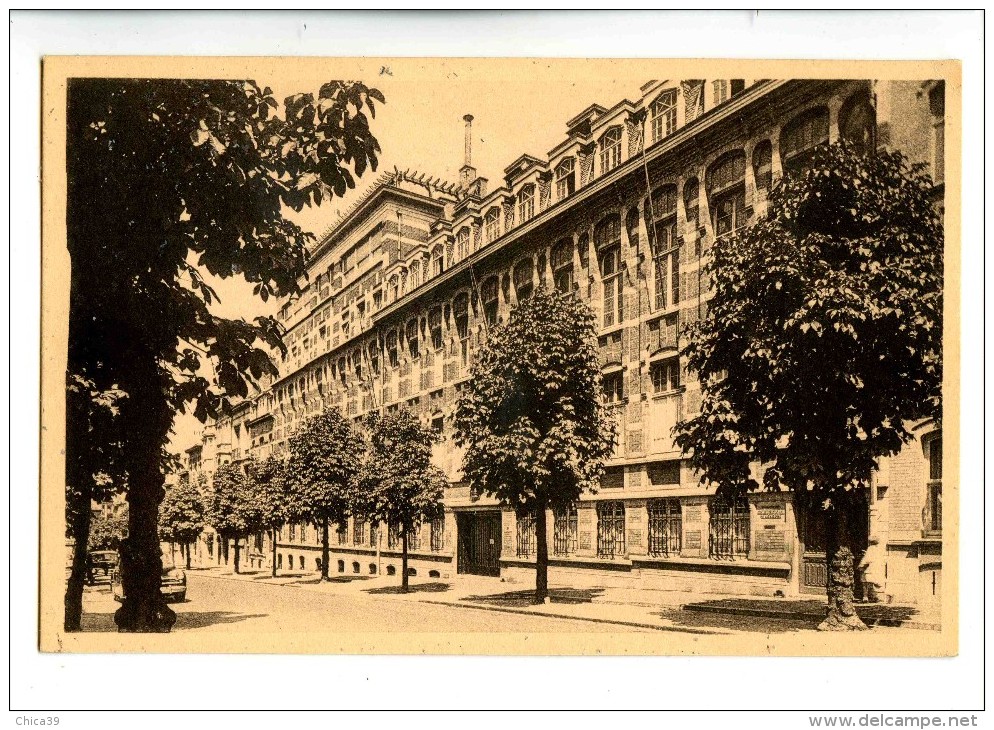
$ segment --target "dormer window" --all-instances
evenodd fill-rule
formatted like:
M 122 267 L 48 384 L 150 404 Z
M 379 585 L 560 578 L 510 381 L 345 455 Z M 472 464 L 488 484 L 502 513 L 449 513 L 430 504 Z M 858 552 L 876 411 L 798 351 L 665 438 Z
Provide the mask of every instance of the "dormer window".
M 556 194 L 558 200 L 563 200 L 575 191 L 575 161 L 573 157 L 567 157 L 555 168 Z
M 457 259 L 461 260 L 467 257 L 469 253 L 470 232 L 468 227 L 464 227 L 457 233 Z
M 652 144 L 675 132 L 677 123 L 677 98 L 676 89 L 666 91 L 660 95 L 650 107 L 651 133 Z
M 497 207 L 493 207 L 485 214 L 485 236 L 488 243 L 497 239 L 500 234 L 500 209 Z
M 599 143 L 600 147 L 600 160 L 601 174 L 606 173 L 618 166 L 621 160 L 621 144 L 622 132 L 621 127 L 613 127 L 606 132 L 600 139 Z
M 431 258 L 432 272 L 432 276 L 438 276 L 442 273 L 444 264 L 443 263 L 443 248 L 441 244 L 435 246 L 432 252 L 432 260 Z
M 518 195 L 518 214 L 519 222 L 523 223 L 534 216 L 534 208 L 535 188 L 534 184 L 530 184 L 523 187 Z

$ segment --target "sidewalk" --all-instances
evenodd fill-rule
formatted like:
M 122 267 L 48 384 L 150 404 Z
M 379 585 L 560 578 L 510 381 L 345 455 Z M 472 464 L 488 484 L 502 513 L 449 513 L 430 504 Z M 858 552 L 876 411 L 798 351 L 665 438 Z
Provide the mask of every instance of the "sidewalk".
M 707 634 L 732 634 L 741 632 L 814 630 L 825 615 L 824 602 L 816 599 L 769 599 L 674 591 L 625 589 L 609 587 L 578 588 L 563 586 L 550 586 L 550 601 L 545 604 L 534 604 L 534 589 L 504 582 L 500 579 L 462 575 L 452 580 L 411 580 L 409 593 L 401 593 L 398 577 L 334 575 L 325 583 L 316 574 L 283 571 L 274 579 L 268 571 L 253 570 L 235 575 L 227 567 L 195 570 L 198 576 L 286 586 L 311 591 L 365 598 L 381 597 L 396 600 L 527 615 L 531 614 L 666 631 Z M 925 630 L 939 630 L 940 623 L 937 617 L 920 614 L 913 606 L 865 604 L 856 608 L 868 626 Z

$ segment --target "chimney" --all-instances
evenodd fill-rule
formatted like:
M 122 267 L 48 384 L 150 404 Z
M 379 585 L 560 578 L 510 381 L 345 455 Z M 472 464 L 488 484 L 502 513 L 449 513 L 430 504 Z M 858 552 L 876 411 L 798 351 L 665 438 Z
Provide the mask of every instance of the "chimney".
M 463 118 L 465 125 L 464 164 L 460 170 L 460 184 L 463 188 L 468 190 L 476 177 L 476 170 L 472 165 L 472 124 L 474 117 L 470 114 L 466 114 Z

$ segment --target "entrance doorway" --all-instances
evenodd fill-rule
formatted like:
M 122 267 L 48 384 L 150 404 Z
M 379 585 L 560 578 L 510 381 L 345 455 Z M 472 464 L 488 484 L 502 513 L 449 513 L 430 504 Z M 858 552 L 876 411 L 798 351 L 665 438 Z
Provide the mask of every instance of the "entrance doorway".
M 826 527 L 823 511 L 815 504 L 803 510 L 802 534 L 803 548 L 800 570 L 799 592 L 809 594 L 825 595 L 828 579 Z M 864 588 L 861 573 L 858 567 L 868 546 L 868 536 L 869 524 L 868 506 L 865 501 L 854 507 L 849 519 L 850 546 L 854 553 L 854 568 L 855 580 L 853 588 L 855 598 L 862 599 Z
M 501 514 L 497 511 L 482 511 L 457 514 L 458 545 L 457 564 L 457 573 L 498 577 L 500 573 L 501 535 Z

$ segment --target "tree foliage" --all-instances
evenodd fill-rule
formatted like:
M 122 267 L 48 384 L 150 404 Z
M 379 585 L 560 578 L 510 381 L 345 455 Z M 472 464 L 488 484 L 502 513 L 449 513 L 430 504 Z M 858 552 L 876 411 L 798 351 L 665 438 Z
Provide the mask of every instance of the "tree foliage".
M 128 519 L 127 510 L 119 511 L 111 509 L 100 509 L 93 518 L 88 537 L 87 549 L 91 551 L 98 550 L 117 550 L 127 535 Z
M 293 498 L 291 490 L 286 458 L 280 455 L 271 455 L 260 462 L 250 461 L 247 470 L 251 480 L 254 498 L 259 514 L 259 527 L 270 532 L 272 545 L 272 575 L 276 576 L 276 538 L 278 533 L 293 515 L 292 502 Z
M 838 523 L 870 478 L 880 457 L 895 454 L 911 437 L 910 429 L 917 420 L 941 417 L 943 268 L 943 228 L 932 203 L 933 184 L 920 166 L 910 166 L 899 152 L 860 156 L 843 144 L 821 147 L 804 175 L 786 179 L 772 192 L 767 215 L 740 235 L 717 240 L 705 272 L 714 282 L 706 316 L 689 330 L 682 353 L 702 383 L 701 412 L 677 426 L 675 439 L 705 480 L 730 496 L 757 489 L 790 489 L 822 509 L 845 548 L 844 530 Z M 766 466 L 761 485 L 749 469 L 753 461 Z
M 251 478 L 239 465 L 229 463 L 220 465 L 215 472 L 206 496 L 206 513 L 207 521 L 223 540 L 233 540 L 235 545 L 235 572 L 239 571 L 240 540 L 261 528 L 261 513 L 256 502 L 255 491 Z
M 614 421 L 607 416 L 600 399 L 602 384 L 596 344 L 594 313 L 574 295 L 541 289 L 511 312 L 508 324 L 493 328 L 472 369 L 473 376 L 456 405 L 456 442 L 466 447 L 464 470 L 467 481 L 520 512 L 537 512 L 537 597 L 544 598 L 547 557 L 544 529 L 546 508 L 561 509 L 575 503 L 584 490 L 596 488 L 604 460 L 610 456 L 616 439 Z
M 281 109 L 270 89 L 246 80 L 72 79 L 68 89 L 67 158 L 67 229 L 71 268 L 68 370 L 102 392 L 117 388 L 127 395 L 120 408 L 131 507 L 129 545 L 123 557 L 133 567 L 124 571 L 126 599 L 116 618 L 122 629 L 141 631 L 167 630 L 175 616 L 161 602 L 155 510 L 162 497 L 162 462 L 173 415 L 189 408 L 200 420 L 220 415 L 231 397 L 246 397 L 253 382 L 277 373 L 268 350 L 283 348 L 280 327 L 273 318 L 225 319 L 211 311 L 217 297 L 209 277 L 241 276 L 261 299 L 293 293 L 305 271 L 307 246 L 314 238 L 282 215 L 286 206 L 296 210 L 345 192 L 368 167 L 375 170 L 379 148 L 366 118 L 383 95 L 359 82 L 328 82 L 315 93 L 291 95 Z M 67 439 L 69 468 L 90 446 L 85 439 Z
M 187 479 L 183 479 L 167 489 L 159 510 L 159 540 L 188 545 L 196 541 L 205 527 L 205 503 L 200 484 L 194 483 Z

